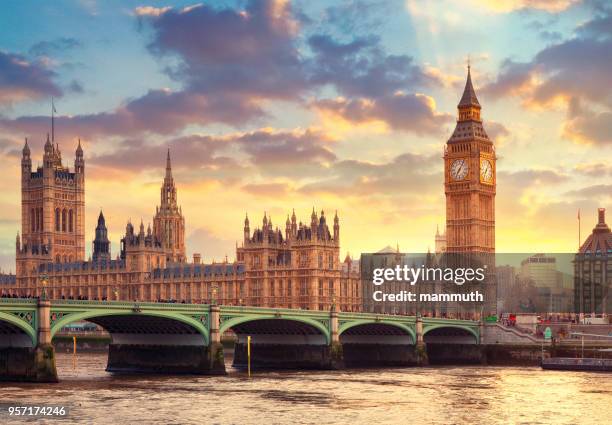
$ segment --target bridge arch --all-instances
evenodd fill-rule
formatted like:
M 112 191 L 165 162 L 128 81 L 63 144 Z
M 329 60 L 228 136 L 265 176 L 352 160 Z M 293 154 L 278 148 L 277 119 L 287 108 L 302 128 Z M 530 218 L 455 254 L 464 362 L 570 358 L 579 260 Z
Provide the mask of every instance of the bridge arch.
M 209 341 L 209 335 L 207 327 L 201 322 L 193 318 L 177 313 L 156 311 L 131 312 L 124 310 L 114 310 L 100 311 L 92 310 L 66 314 L 51 325 L 51 338 L 65 326 L 78 321 L 89 321 L 96 323 L 95 319 L 112 318 L 116 316 L 133 317 L 134 319 L 143 318 L 159 318 L 180 323 L 188 326 L 202 336 L 202 345 L 208 345 Z M 100 326 L 105 327 L 101 323 Z
M 381 325 L 402 330 L 409 335 L 411 340 L 411 344 L 414 344 L 416 340 L 416 335 L 414 330 L 409 326 L 405 324 L 391 321 L 387 321 L 383 320 L 378 321 L 369 319 L 363 319 L 344 323 L 339 327 L 338 331 L 339 337 L 344 333 L 350 329 L 353 329 L 357 327 L 366 327 L 369 325 Z
M 435 330 L 440 331 L 446 329 L 463 331 L 464 334 L 468 334 L 474 338 L 474 342 L 472 343 L 478 344 L 480 341 L 480 337 L 477 331 L 474 329 L 472 327 L 458 324 L 439 324 L 435 325 L 431 325 L 424 328 L 423 335 L 426 343 L 428 338 L 426 338 L 428 334 L 431 336 L 430 332 Z
M 222 322 L 219 329 L 221 336 L 225 331 L 243 324 L 253 323 L 260 321 L 272 321 L 270 323 L 277 322 L 281 323 L 292 322 L 308 325 L 321 333 L 325 340 L 326 344 L 330 344 L 330 336 L 329 331 L 324 324 L 316 320 L 304 317 L 285 316 L 269 315 L 246 315 L 248 316 L 233 317 Z
M 0 312 L 0 330 L 2 327 L 2 322 L 8 323 L 7 327 L 12 329 L 16 328 L 24 333 L 29 339 L 32 345 L 30 346 L 35 347 L 37 343 L 37 334 L 36 329 L 29 325 L 24 321 L 18 317 L 12 314 L 8 313 Z M 36 319 L 34 313 L 32 313 L 34 321 Z

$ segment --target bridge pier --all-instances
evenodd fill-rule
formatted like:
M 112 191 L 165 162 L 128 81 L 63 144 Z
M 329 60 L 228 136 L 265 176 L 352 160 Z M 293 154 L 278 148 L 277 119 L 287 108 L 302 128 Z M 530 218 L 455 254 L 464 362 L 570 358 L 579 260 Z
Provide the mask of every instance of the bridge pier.
M 43 290 L 43 295 L 38 302 L 37 307 L 38 328 L 37 343 L 35 351 L 35 360 L 36 374 L 35 378 L 36 382 L 58 382 L 58 379 L 55 360 L 55 351 L 51 341 L 51 329 L 50 325 L 51 307 L 51 302 L 47 300 Z
M 27 337 L 29 345 L 25 344 L 25 339 L 23 339 L 16 344 L 10 344 L 4 347 L 0 347 L 0 381 L 37 382 L 47 382 L 49 383 L 58 382 L 55 360 L 55 350 L 51 343 L 50 320 L 50 301 L 46 300 L 39 300 L 37 304 L 37 321 L 36 325 L 37 329 L 37 342 L 36 346 L 32 347 L 31 340 Z
M 220 310 L 218 305 L 214 304 L 210 306 L 209 314 L 210 320 L 209 335 L 208 358 L 209 365 L 208 374 L 215 375 L 222 375 L 226 374 L 223 349 L 221 342 L 220 325 Z
M 343 347 L 340 341 L 338 329 L 339 327 L 338 317 L 338 313 L 334 302 L 332 306 L 330 313 L 330 367 L 337 370 L 345 368 L 344 358 Z
M 416 339 L 415 354 L 417 366 L 427 366 L 429 363 L 427 351 L 427 347 L 424 341 L 423 324 L 422 318 L 420 314 L 417 314 L 415 326 Z

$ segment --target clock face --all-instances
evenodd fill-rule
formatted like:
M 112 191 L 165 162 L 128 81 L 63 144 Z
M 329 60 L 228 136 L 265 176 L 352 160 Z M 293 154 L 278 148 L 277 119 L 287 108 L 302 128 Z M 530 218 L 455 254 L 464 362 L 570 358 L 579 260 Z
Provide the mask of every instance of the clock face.
M 491 162 L 487 159 L 481 159 L 480 166 L 480 178 L 481 182 L 487 183 L 490 184 L 493 182 L 493 168 Z
M 464 159 L 460 159 L 453 161 L 451 165 L 450 174 L 453 180 L 463 180 L 467 176 L 468 172 L 468 162 Z

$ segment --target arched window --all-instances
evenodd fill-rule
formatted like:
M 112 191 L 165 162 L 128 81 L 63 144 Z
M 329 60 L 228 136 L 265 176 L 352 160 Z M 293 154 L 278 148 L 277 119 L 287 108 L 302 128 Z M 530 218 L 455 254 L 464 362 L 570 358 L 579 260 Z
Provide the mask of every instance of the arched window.
M 31 209 L 30 214 L 31 231 L 35 231 L 35 214 L 34 209 Z
M 62 212 L 62 231 L 65 232 L 66 232 L 66 228 L 67 228 L 66 224 L 67 218 L 67 213 L 66 209 L 63 209 Z
M 55 211 L 55 230 L 59 232 L 60 230 L 60 211 L 58 207 Z
M 68 222 L 69 226 L 69 232 L 73 232 L 73 209 L 69 210 L 69 220 Z
M 67 258 L 65 254 L 63 257 L 63 262 L 66 263 L 67 262 Z
M 56 255 L 56 263 L 60 263 L 61 261 L 61 259 L 60 255 Z

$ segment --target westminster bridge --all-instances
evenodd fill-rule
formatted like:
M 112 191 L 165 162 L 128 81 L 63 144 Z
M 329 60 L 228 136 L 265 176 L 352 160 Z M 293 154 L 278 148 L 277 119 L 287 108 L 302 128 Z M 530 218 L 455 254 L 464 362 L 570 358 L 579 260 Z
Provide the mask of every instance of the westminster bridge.
M 237 336 L 234 348 L 234 367 L 246 366 L 247 358 L 247 337 L 251 338 L 251 361 L 254 368 L 336 369 L 355 366 L 406 366 L 426 364 L 428 360 L 479 360 L 482 323 L 467 320 L 345 312 L 301 310 L 219 305 L 110 301 L 49 300 L 0 298 L 0 380 L 26 380 L 44 382 L 57 382 L 53 337 L 64 327 L 77 321 L 88 321 L 103 327 L 110 335 L 107 370 L 113 372 L 225 374 L 225 365 L 221 336 L 230 329 Z

